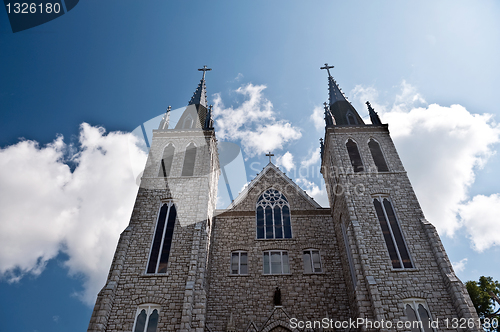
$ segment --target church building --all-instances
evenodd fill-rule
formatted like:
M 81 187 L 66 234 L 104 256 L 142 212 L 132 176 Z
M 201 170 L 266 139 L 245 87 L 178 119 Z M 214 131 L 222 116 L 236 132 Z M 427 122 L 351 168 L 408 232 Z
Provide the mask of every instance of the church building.
M 221 174 L 218 147 L 212 116 L 212 107 L 208 106 L 205 77 L 208 67 L 204 67 L 201 81 L 175 127 L 169 127 L 169 109 L 154 134 L 129 225 L 121 235 L 106 283 L 98 295 L 88 332 L 161 332 L 165 331 L 198 332 L 359 331 L 480 331 L 477 315 L 465 288 L 455 274 L 434 226 L 426 220 L 389 133 L 388 125 L 381 122 L 376 112 L 367 101 L 371 124 L 366 124 L 341 91 L 330 73 L 332 66 L 324 65 L 328 75 L 329 101 L 324 107 L 325 135 L 321 142 L 321 171 L 326 184 L 330 207 L 322 207 L 270 161 L 225 210 L 216 210 L 218 181 Z

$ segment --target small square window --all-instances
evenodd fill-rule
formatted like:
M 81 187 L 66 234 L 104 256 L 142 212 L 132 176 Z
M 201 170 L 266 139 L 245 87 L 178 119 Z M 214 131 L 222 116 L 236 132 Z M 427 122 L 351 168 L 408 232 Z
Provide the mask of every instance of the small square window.
M 305 250 L 303 253 L 304 269 L 304 273 L 321 273 L 322 271 L 321 261 L 320 257 L 319 250 L 309 249 L 311 250 Z
M 244 275 L 248 274 L 248 261 L 247 252 L 241 251 L 231 252 L 231 274 L 234 275 Z
M 289 274 L 290 272 L 288 255 L 287 251 L 265 251 L 263 257 L 263 274 Z

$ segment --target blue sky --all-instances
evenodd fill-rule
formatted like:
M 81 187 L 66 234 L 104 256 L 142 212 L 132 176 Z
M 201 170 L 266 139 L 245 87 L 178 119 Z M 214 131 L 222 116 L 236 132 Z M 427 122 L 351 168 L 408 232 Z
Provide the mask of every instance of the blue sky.
M 496 222 L 500 209 L 499 107 L 497 95 L 500 88 L 500 4 L 496 1 L 426 1 L 412 2 L 390 1 L 317 1 L 187 2 L 109 0 L 105 1 L 81 1 L 73 10 L 46 24 L 17 33 L 11 31 L 6 12 L 0 10 L 0 315 L 8 324 L 1 329 L 21 331 L 86 331 L 97 289 L 103 285 L 118 236 L 128 222 L 137 187 L 129 165 L 139 169 L 144 156 L 127 143 L 134 128 L 164 112 L 168 105 L 178 109 L 188 102 L 201 76 L 197 69 L 206 64 L 214 70 L 206 74 L 209 102 L 215 105 L 218 139 L 241 144 L 249 181 L 267 162 L 264 151 L 274 151 L 279 165 L 312 196 L 325 205 L 323 181 L 313 171 L 303 177 L 297 170 L 317 167 L 318 138 L 323 137 L 320 109 L 327 96 L 327 75 L 318 68 L 326 62 L 335 66 L 331 72 L 362 117 L 368 116 L 364 102 L 369 99 L 388 126 L 428 219 L 436 225 L 459 277 L 464 281 L 487 275 L 500 280 L 500 230 Z

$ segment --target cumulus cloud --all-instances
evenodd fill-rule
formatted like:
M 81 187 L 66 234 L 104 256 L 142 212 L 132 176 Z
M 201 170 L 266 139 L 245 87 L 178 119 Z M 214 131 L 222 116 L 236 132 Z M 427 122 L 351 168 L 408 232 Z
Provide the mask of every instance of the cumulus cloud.
M 323 181 L 321 187 L 313 182 L 306 179 L 307 178 L 298 178 L 295 182 L 302 188 L 306 191 L 308 195 L 312 197 L 317 203 L 324 207 L 328 207 L 329 203 L 325 185 Z
M 299 128 L 293 126 L 288 122 L 284 120 L 277 120 L 272 103 L 263 96 L 264 85 L 256 85 L 248 84 L 237 89 L 236 92 L 246 98 L 244 102 L 236 108 L 231 107 L 225 108 L 221 98 L 220 94 L 216 94 L 214 100 L 214 117 L 217 129 L 217 134 L 219 139 L 224 140 L 240 141 L 244 151 L 249 158 L 257 154 L 280 149 L 288 142 L 299 139 L 302 135 Z
M 115 132 L 106 135 L 103 128 L 82 124 L 79 139 L 80 146 L 76 148 L 65 144 L 62 137 L 58 137 L 54 142 L 43 147 L 32 141 L 23 141 L 0 150 L 0 254 L 0 276 L 12 282 L 17 281 L 27 274 L 37 275 L 41 273 L 47 261 L 63 251 L 69 258 L 65 263 L 71 275 L 84 275 L 84 291 L 77 295 L 88 304 L 92 304 L 99 289 L 103 286 L 120 233 L 128 223 L 137 191 L 137 187 L 131 169 L 145 164 L 146 154 L 134 144 L 128 144 L 136 138 L 130 134 Z M 68 164 L 68 160 L 77 165 L 72 172 Z
M 465 270 L 465 266 L 468 260 L 466 257 L 458 262 L 453 262 L 452 264 L 454 269 L 456 273 L 459 273 Z
M 277 157 L 276 161 L 276 165 L 284 167 L 287 170 L 285 171 L 289 171 L 294 168 L 295 168 L 294 159 L 293 155 L 288 151 L 283 155 Z
M 470 235 L 475 249 L 480 252 L 494 245 L 500 245 L 500 224 L 498 221 L 498 217 L 500 214 L 500 194 L 494 194 L 489 196 L 479 195 L 475 196 L 469 201 L 459 207 L 459 211 L 464 225 Z
M 383 123 L 389 123 L 391 134 L 426 216 L 439 230 L 450 236 L 464 225 L 468 230 L 476 250 L 481 250 L 500 243 L 500 236 L 491 235 L 497 224 L 494 213 L 482 212 L 482 219 L 473 214 L 488 204 L 499 207 L 497 195 L 470 198 L 468 192 L 475 179 L 475 172 L 483 166 L 494 152 L 493 148 L 494 144 L 500 142 L 500 127 L 490 114 L 472 114 L 461 105 L 441 106 L 436 104 L 426 105 L 422 96 L 409 83 L 403 82 L 401 86 L 401 94 L 397 96 L 392 106 L 378 105 Z M 368 88 L 358 87 L 358 96 L 371 94 L 375 98 L 377 93 Z M 490 235 L 487 240 L 485 233 Z
M 305 159 L 301 161 L 301 167 L 304 168 L 311 167 L 309 166 L 314 165 L 320 161 L 321 153 L 320 147 L 317 148 L 309 151 L 308 155 Z
M 325 125 L 324 115 L 324 111 L 323 108 L 318 106 L 313 109 L 313 113 L 311 114 L 310 118 L 314 125 L 316 129 L 316 130 L 321 132 L 324 131 Z

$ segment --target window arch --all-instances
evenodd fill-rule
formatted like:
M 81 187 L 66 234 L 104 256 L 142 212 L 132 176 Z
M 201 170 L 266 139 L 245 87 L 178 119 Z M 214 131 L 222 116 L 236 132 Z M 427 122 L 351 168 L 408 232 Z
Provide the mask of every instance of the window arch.
M 162 158 L 160 163 L 160 167 L 158 177 L 167 177 L 169 176 L 173 160 L 175 149 L 173 145 L 172 144 L 168 144 L 165 148 L 163 152 Z
M 432 319 L 431 315 L 426 303 L 423 299 L 410 298 L 403 300 L 404 305 L 405 309 L 404 311 L 407 318 L 410 323 L 411 321 L 411 326 L 410 330 L 413 332 L 435 332 L 435 329 L 431 326 Z
M 373 202 L 378 219 L 381 227 L 393 268 L 398 269 L 409 268 L 413 268 L 413 267 L 405 241 L 400 226 L 396 217 L 394 211 L 391 201 L 386 197 L 378 196 L 373 198 Z
M 360 172 L 364 171 L 363 163 L 356 143 L 351 139 L 349 138 L 347 142 L 346 141 L 346 146 L 349 156 L 354 172 Z
M 257 239 L 273 239 L 292 238 L 291 222 L 290 215 L 290 207 L 287 198 L 279 191 L 271 188 L 265 191 L 258 199 L 256 206 L 257 236 Z
M 185 129 L 189 129 L 193 128 L 193 125 L 194 121 L 191 115 L 192 114 L 188 114 L 184 119 L 182 128 Z
M 176 209 L 175 204 L 171 201 L 163 204 L 160 210 L 154 235 L 149 257 L 147 271 L 148 274 L 160 273 L 163 274 L 167 272 L 167 267 L 172 241 L 176 218 Z
M 350 125 L 354 125 L 358 124 L 356 119 L 353 113 L 349 110 L 346 114 L 347 122 Z
M 373 159 L 379 173 L 380 172 L 388 172 L 389 170 L 385 159 L 381 149 L 380 145 L 376 140 L 372 139 L 370 139 L 368 143 L 369 148 Z
M 196 151 L 197 149 L 194 143 L 191 142 L 186 149 L 185 154 L 183 167 L 182 172 L 182 176 L 193 176 L 196 156 Z
M 133 330 L 135 332 L 156 332 L 157 330 L 159 316 L 160 306 L 155 304 L 145 304 L 138 307 L 135 318 Z

